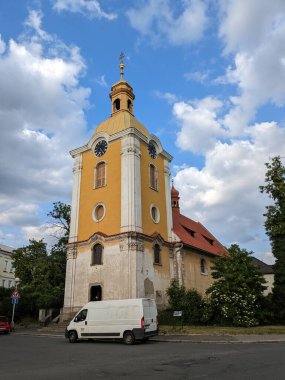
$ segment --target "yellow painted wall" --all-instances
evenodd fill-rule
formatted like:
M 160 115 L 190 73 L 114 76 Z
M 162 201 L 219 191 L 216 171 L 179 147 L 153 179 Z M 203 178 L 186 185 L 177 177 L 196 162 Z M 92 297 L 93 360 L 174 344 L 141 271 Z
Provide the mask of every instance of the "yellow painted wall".
M 99 231 L 109 235 L 120 233 L 121 209 L 121 142 L 118 140 L 109 144 L 107 151 L 102 157 L 97 158 L 91 150 L 83 153 L 82 161 L 81 184 L 80 193 L 79 212 L 78 241 L 86 240 L 95 233 Z M 99 161 L 106 161 L 107 165 L 107 179 L 106 186 L 95 189 L 94 184 L 95 167 Z M 95 205 L 100 202 L 104 203 L 106 210 L 105 218 L 101 221 L 97 223 L 92 217 L 92 215 Z
M 156 232 L 160 233 L 162 237 L 166 240 L 168 239 L 167 232 L 167 223 L 166 211 L 165 190 L 164 167 L 164 161 L 163 157 L 159 155 L 155 160 L 151 158 L 148 153 L 147 145 L 141 142 L 141 183 L 142 205 L 142 226 L 144 234 L 150 235 Z M 149 164 L 152 164 L 157 167 L 158 173 L 158 191 L 154 190 L 149 187 Z M 154 204 L 158 207 L 160 214 L 160 219 L 159 223 L 154 223 L 150 215 L 150 204 Z
M 212 285 L 213 281 L 211 274 L 211 266 L 213 266 L 212 259 L 206 256 L 200 255 L 196 253 L 190 252 L 186 252 L 184 258 L 184 283 L 186 288 L 191 289 L 195 288 L 197 291 L 203 295 L 205 295 L 206 290 Z M 208 273 L 207 275 L 201 274 L 200 265 L 200 259 L 203 258 L 206 260 Z

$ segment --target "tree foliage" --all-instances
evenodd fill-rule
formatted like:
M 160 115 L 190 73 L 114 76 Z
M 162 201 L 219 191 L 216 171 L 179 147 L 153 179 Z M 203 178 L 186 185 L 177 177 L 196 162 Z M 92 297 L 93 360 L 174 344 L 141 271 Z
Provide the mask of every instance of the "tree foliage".
M 181 310 L 183 313 L 183 323 L 194 324 L 201 324 L 203 321 L 203 314 L 204 302 L 202 297 L 197 291 L 193 289 L 187 290 L 184 286 L 180 286 L 177 280 L 172 280 L 170 285 L 167 290 L 168 300 L 171 312 L 175 310 Z
M 272 159 L 271 162 L 265 164 L 267 169 L 264 186 L 260 186 L 260 191 L 263 193 L 267 193 L 272 200 L 272 204 L 266 207 L 267 211 L 264 215 L 266 217 L 265 226 L 266 232 L 270 240 L 272 248 L 272 252 L 276 260 L 274 266 L 274 285 L 272 298 L 276 319 L 285 322 L 285 168 L 281 161 L 280 155 Z
M 213 284 L 207 291 L 209 298 L 213 319 L 214 317 L 214 322 L 236 326 L 253 326 L 258 324 L 260 308 L 263 297 L 263 293 L 265 280 L 261 274 L 257 271 L 250 258 L 251 252 L 247 252 L 245 249 L 241 249 L 236 243 L 228 249 L 229 255 L 217 258 L 214 263 L 212 275 L 215 280 Z
M 68 240 L 70 217 L 70 206 L 59 202 L 53 203 L 53 210 L 47 215 L 52 217 L 54 226 L 59 229 L 60 233 L 57 241 L 48 253 L 46 243 L 42 240 L 30 240 L 27 246 L 15 250 L 13 256 L 16 277 L 19 277 L 21 281 L 19 287 L 21 298 L 18 308 L 24 314 L 36 316 L 39 308 L 60 308 L 63 302 L 65 281 L 66 259 L 66 244 Z

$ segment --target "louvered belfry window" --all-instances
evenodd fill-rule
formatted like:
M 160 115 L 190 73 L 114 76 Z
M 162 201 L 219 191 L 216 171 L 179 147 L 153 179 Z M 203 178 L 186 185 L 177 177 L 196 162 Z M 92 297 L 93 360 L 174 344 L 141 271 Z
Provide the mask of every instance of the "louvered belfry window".
M 105 162 L 99 162 L 96 168 L 96 177 L 95 186 L 96 188 L 105 186 L 106 184 L 106 166 Z

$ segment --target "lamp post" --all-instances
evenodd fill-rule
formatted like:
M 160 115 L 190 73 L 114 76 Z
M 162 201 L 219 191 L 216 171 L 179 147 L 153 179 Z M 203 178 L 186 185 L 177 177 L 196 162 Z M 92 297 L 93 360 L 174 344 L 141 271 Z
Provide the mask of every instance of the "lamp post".
M 14 327 L 14 323 L 15 307 L 16 303 L 14 299 L 13 306 L 12 314 L 11 325 L 11 331 L 15 331 Z M 19 278 L 15 278 L 15 291 L 17 291 L 17 288 L 20 282 L 20 279 Z

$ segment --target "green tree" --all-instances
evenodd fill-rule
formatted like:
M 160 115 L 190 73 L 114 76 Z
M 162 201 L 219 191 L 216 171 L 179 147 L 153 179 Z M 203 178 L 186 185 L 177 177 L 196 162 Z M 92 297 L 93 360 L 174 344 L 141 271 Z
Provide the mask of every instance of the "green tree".
M 214 263 L 212 275 L 215 280 L 213 284 L 207 291 L 208 295 L 214 322 L 222 324 L 237 326 L 253 326 L 258 324 L 260 310 L 263 298 L 263 294 L 265 280 L 261 274 L 257 272 L 256 268 L 253 264 L 250 256 L 252 253 L 240 248 L 236 243 L 228 249 L 229 255 L 216 258 Z
M 203 319 L 203 315 L 204 301 L 201 295 L 194 289 L 187 289 L 183 286 L 180 286 L 177 280 L 172 280 L 170 285 L 167 291 L 169 305 L 172 313 L 175 310 L 181 310 L 183 313 L 183 323 L 194 324 L 198 324 L 202 323 Z
M 28 245 L 22 248 L 15 250 L 13 255 L 14 261 L 15 273 L 21 280 L 19 289 L 21 294 L 21 298 L 19 306 L 19 311 L 25 314 L 36 316 L 39 308 L 60 308 L 63 302 L 65 281 L 66 255 L 66 244 L 68 240 L 70 217 L 70 206 L 59 202 L 53 203 L 53 210 L 48 214 L 52 219 L 53 227 L 59 231 L 57 234 L 57 241 L 48 253 L 46 245 L 43 241 L 30 240 Z
M 272 248 L 272 252 L 276 260 L 274 266 L 274 285 L 272 299 L 276 320 L 284 322 L 285 320 L 285 168 L 281 161 L 281 157 L 277 156 L 272 159 L 271 162 L 265 164 L 267 168 L 267 172 L 265 178 L 265 185 L 260 187 L 260 191 L 263 193 L 267 193 L 272 200 L 272 204 L 266 207 L 267 211 L 264 215 L 266 217 L 265 226 L 266 232 L 270 240 Z

